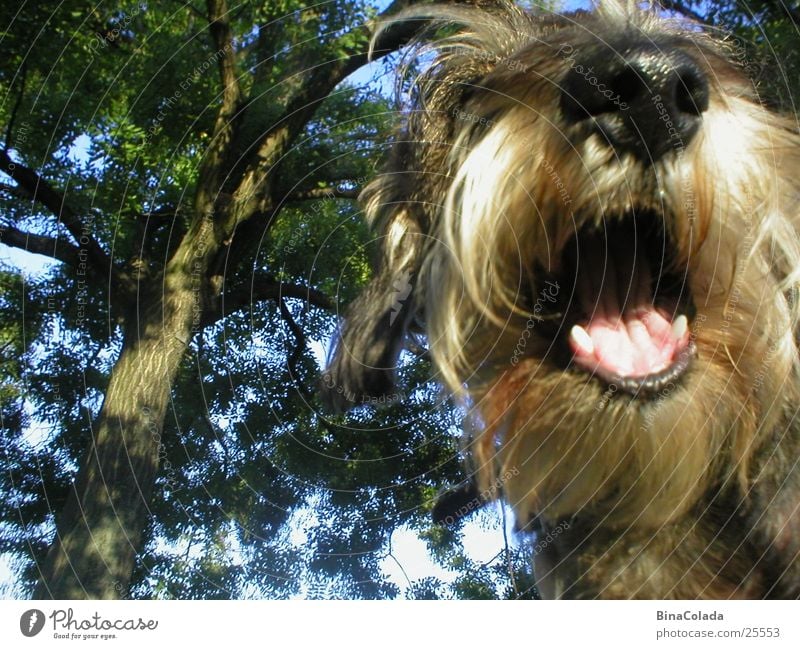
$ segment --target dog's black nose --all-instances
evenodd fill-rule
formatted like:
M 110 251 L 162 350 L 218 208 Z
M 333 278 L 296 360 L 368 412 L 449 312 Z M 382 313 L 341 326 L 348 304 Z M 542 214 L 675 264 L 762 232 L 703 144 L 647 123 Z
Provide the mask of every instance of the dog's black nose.
M 568 124 L 591 123 L 600 134 L 620 152 L 631 152 L 643 161 L 655 161 L 671 150 L 681 151 L 692 140 L 709 105 L 709 88 L 707 79 L 695 61 L 683 52 L 667 52 L 649 48 L 626 53 L 622 56 L 609 51 L 605 61 L 597 51 L 581 56 L 568 56 L 569 71 L 562 82 L 561 103 L 562 113 Z

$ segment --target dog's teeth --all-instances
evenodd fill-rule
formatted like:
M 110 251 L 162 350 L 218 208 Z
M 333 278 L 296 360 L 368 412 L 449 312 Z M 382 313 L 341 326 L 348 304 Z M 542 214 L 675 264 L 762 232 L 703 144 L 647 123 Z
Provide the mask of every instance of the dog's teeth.
M 688 321 L 686 315 L 681 315 L 676 318 L 672 324 L 672 334 L 674 339 L 678 340 L 682 339 L 688 328 Z
M 570 337 L 579 349 L 587 354 L 594 354 L 594 344 L 588 332 L 582 327 L 578 325 L 574 325 L 570 332 Z

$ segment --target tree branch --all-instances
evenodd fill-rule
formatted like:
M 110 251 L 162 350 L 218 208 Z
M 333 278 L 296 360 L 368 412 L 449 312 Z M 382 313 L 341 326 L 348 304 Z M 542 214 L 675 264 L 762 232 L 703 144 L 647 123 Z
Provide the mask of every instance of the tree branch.
M 659 5 L 664 9 L 670 11 L 674 11 L 703 24 L 710 24 L 709 20 L 689 7 L 685 3 L 678 0 L 659 0 Z
M 24 59 L 21 65 L 21 87 L 10 115 L 6 131 L 4 147 L 5 150 L 12 148 L 13 144 L 13 129 L 19 109 L 25 93 L 26 82 L 27 78 L 27 59 Z
M 272 280 L 261 282 L 251 287 L 239 288 L 224 292 L 218 302 L 219 306 L 208 311 L 203 320 L 203 326 L 211 325 L 217 321 L 242 309 L 250 307 L 259 302 L 270 300 L 278 300 L 288 298 L 294 298 L 303 300 L 308 304 L 326 310 L 333 311 L 335 306 L 332 300 L 322 292 L 308 286 L 283 283 Z
M 287 360 L 287 367 L 290 377 L 295 383 L 297 389 L 308 399 L 312 398 L 312 394 L 299 378 L 297 370 L 297 363 L 299 359 L 306 347 L 306 337 L 301 328 L 297 323 L 286 304 L 283 296 L 276 300 L 279 307 L 280 313 L 282 318 L 286 323 L 295 339 L 296 344 Z
M 221 179 L 228 170 L 225 161 L 226 154 L 231 153 L 236 124 L 235 117 L 241 106 L 241 91 L 238 79 L 232 32 L 229 21 L 229 11 L 225 0 L 207 0 L 207 6 L 210 36 L 219 56 L 218 64 L 222 87 L 222 104 L 216 118 L 213 135 L 200 167 L 195 202 L 196 211 L 201 214 L 211 214 L 221 188 Z
M 290 72 L 285 78 L 295 77 L 295 90 L 288 100 L 282 116 L 267 128 L 260 129 L 264 134 L 254 143 L 249 142 L 235 143 L 237 126 L 245 112 L 239 112 L 241 99 L 238 94 L 238 85 L 233 86 L 233 77 L 223 70 L 223 82 L 231 85 L 224 95 L 213 140 L 204 157 L 199 176 L 195 205 L 196 214 L 214 215 L 214 238 L 224 246 L 217 253 L 218 263 L 229 256 L 228 243 L 241 238 L 243 226 L 259 214 L 271 215 L 270 220 L 274 219 L 277 204 L 272 178 L 273 171 L 321 104 L 341 81 L 368 61 L 370 38 L 382 21 L 417 0 L 396 0 L 379 17 L 346 34 L 347 45 L 341 42 L 333 50 L 337 52 L 336 58 L 313 65 L 306 61 L 298 61 L 294 75 Z M 399 22 L 383 35 L 374 51 L 378 58 L 406 44 L 421 27 L 420 21 Z M 222 50 L 231 36 L 226 19 L 227 11 L 225 0 L 207 0 L 212 37 Z M 242 161 L 235 173 L 231 173 L 232 164 L 228 158 L 243 150 L 251 151 Z M 229 46 L 226 59 L 232 67 L 233 51 Z
M 129 212 L 124 215 L 129 216 L 139 221 L 150 223 L 151 222 L 160 224 L 165 223 L 169 223 L 185 213 L 185 208 L 181 206 L 166 205 L 160 208 L 143 212 Z
M 31 253 L 44 255 L 65 263 L 73 267 L 77 268 L 80 262 L 81 252 L 80 248 L 69 243 L 51 237 L 25 232 L 12 227 L 0 227 L 0 243 L 27 251 Z
M 335 306 L 332 300 L 322 292 L 308 286 L 269 281 L 260 283 L 249 290 L 234 291 L 231 296 L 244 297 L 245 305 L 268 299 L 291 298 L 303 299 L 311 305 L 327 310 L 334 310 Z
M 182 7 L 187 8 L 193 13 L 197 16 L 201 18 L 206 18 L 207 16 L 200 10 L 194 6 L 191 2 L 187 2 L 184 0 L 174 0 L 173 4 L 178 4 Z
M 343 189 L 338 186 L 329 186 L 320 188 L 313 188 L 305 190 L 299 190 L 289 194 L 283 198 L 283 202 L 296 202 L 323 199 L 333 199 L 337 198 L 348 199 L 357 199 L 360 193 L 359 188 Z
M 781 2 L 783 3 L 779 3 L 779 7 L 783 10 L 793 23 L 795 27 L 800 26 L 800 10 L 794 7 L 790 7 L 786 2 Z
M 219 58 L 219 68 L 223 91 L 223 107 L 228 109 L 229 116 L 233 114 L 232 109 L 237 107 L 241 92 L 238 79 L 236 61 L 233 43 L 233 35 L 229 21 L 229 11 L 225 0 L 207 0 L 209 31 L 214 45 L 217 49 L 217 53 L 222 54 Z
M 347 33 L 346 38 L 350 41 L 364 44 L 338 48 L 344 53 L 340 58 L 320 64 L 311 69 L 309 77 L 289 103 L 283 117 L 289 125 L 299 122 L 305 124 L 321 103 L 339 83 L 356 70 L 369 62 L 369 50 L 368 45 L 378 26 L 403 9 L 418 3 L 413 0 L 395 0 L 387 9 L 374 19 Z M 420 29 L 421 25 L 419 21 L 398 22 L 383 33 L 372 52 L 372 58 L 377 59 L 393 52 L 409 42 Z M 280 121 L 275 125 L 280 128 Z
M 64 194 L 57 190 L 33 170 L 20 163 L 14 162 L 5 150 L 0 150 L 0 171 L 8 174 L 29 197 L 53 213 L 67 229 L 78 244 L 80 250 L 85 251 L 87 260 L 90 266 L 106 278 L 115 280 L 126 291 L 135 291 L 135 283 L 124 273 L 114 269 L 111 260 L 99 244 L 91 235 L 88 228 L 77 214 L 67 203 Z
M 405 348 L 419 359 L 429 361 L 433 360 L 432 359 L 430 352 L 420 344 L 412 340 L 405 341 Z
M 27 198 L 27 194 L 24 193 L 19 186 L 15 185 L 11 185 L 6 183 L 0 183 L 0 191 L 17 198 Z
M 342 43 L 332 50 L 343 53 L 336 58 L 311 65 L 307 62 L 300 61 L 295 76 L 302 77 L 302 82 L 295 83 L 297 90 L 288 101 L 282 116 L 266 129 L 259 141 L 250 147 L 251 151 L 237 184 L 232 190 L 234 211 L 225 227 L 229 232 L 259 211 L 263 211 L 276 202 L 270 195 L 269 174 L 321 104 L 341 81 L 369 61 L 369 43 L 379 24 L 401 10 L 415 3 L 415 0 L 395 0 L 386 10 L 375 19 L 349 32 L 343 38 L 356 44 L 346 46 Z M 420 30 L 422 24 L 418 21 L 398 22 L 384 33 L 373 51 L 373 58 L 380 58 L 402 47 Z

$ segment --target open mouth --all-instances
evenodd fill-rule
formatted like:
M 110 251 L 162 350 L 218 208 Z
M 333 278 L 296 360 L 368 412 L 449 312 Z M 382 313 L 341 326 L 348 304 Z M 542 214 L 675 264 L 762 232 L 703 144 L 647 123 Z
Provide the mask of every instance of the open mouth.
M 690 325 L 694 311 L 684 269 L 677 264 L 669 237 L 654 214 L 644 213 L 606 221 L 600 228 L 588 227 L 580 231 L 568 245 L 562 258 L 561 281 L 568 303 L 559 305 L 563 317 L 558 336 L 564 336 L 572 367 L 584 371 L 625 392 L 638 396 L 652 395 L 680 377 L 688 368 L 695 352 L 690 333 Z

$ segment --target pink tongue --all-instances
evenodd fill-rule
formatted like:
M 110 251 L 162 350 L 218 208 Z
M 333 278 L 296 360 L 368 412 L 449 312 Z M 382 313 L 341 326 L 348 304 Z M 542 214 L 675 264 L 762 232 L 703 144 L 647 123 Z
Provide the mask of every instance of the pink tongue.
M 642 309 L 636 314 L 626 314 L 622 317 L 594 317 L 586 328 L 592 342 L 593 350 L 590 354 L 586 348 L 575 345 L 573 349 L 577 362 L 591 370 L 602 367 L 613 374 L 622 377 L 638 377 L 659 372 L 669 367 L 673 361 L 680 344 L 684 342 L 673 337 L 670 323 L 653 308 L 648 310 Z
M 673 324 L 653 304 L 650 266 L 644 254 L 634 250 L 635 242 L 611 239 L 608 252 L 601 246 L 584 244 L 584 250 L 579 252 L 580 265 L 577 275 L 576 299 L 579 307 L 588 317 L 576 323 L 584 332 L 572 330 L 569 336 L 570 346 L 577 364 L 592 372 L 601 369 L 609 374 L 621 377 L 641 377 L 660 372 L 670 367 L 679 351 L 688 346 L 689 334 L 681 322 L 676 327 L 677 331 L 673 334 Z

